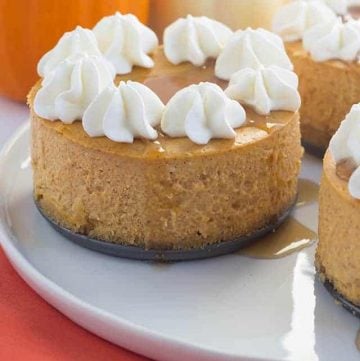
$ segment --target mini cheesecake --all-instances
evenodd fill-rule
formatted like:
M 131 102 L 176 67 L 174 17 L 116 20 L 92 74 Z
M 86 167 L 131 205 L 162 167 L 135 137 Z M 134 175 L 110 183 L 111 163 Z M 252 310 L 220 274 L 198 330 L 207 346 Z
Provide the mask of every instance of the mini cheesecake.
M 360 240 L 359 236 L 360 228 L 360 145 L 359 141 L 360 121 L 360 104 L 355 104 L 345 118 L 331 140 L 323 162 L 323 174 L 320 187 L 319 206 L 319 241 L 316 253 L 316 265 L 322 279 L 330 282 L 335 290 L 344 298 L 355 305 L 360 306 Z
M 286 43 L 286 49 L 291 60 L 294 66 L 294 70 L 299 78 L 299 90 L 302 100 L 300 111 L 302 137 L 305 144 L 319 149 L 323 151 L 326 150 L 330 140 L 338 128 L 342 120 L 349 111 L 352 105 L 360 101 L 360 65 L 356 62 L 345 62 L 338 60 L 331 60 L 320 62 L 313 60 L 310 54 L 304 49 L 301 41 Z
M 345 3 L 339 4 L 315 1 L 300 0 L 285 4 L 278 12 L 273 19 L 273 30 L 282 37 L 285 42 L 285 48 L 299 78 L 299 91 L 302 101 L 300 112 L 301 133 L 303 142 L 311 150 L 324 153 L 328 146 L 329 142 L 352 105 L 360 101 L 360 66 L 358 60 L 360 49 L 360 23 L 355 20 L 358 16 L 358 8 L 346 7 Z
M 324 169 L 320 187 L 319 206 L 319 241 L 316 256 L 316 264 L 322 279 L 330 281 L 336 290 L 349 301 L 360 307 L 360 200 L 351 196 L 348 189 L 348 180 L 353 170 L 351 162 L 343 162 L 336 164 L 335 160 L 330 151 L 327 151 L 324 160 Z
M 196 249 L 245 236 L 276 222 L 294 203 L 297 192 L 297 181 L 303 151 L 300 142 L 299 116 L 298 112 L 280 111 L 272 112 L 268 115 L 260 115 L 246 107 L 247 118 L 245 126 L 235 129 L 236 139 L 212 139 L 207 145 L 197 145 L 187 138 L 171 138 L 158 129 L 159 137 L 155 140 L 137 139 L 131 144 L 114 142 L 105 137 L 91 138 L 85 132 L 80 121 L 67 125 L 60 121 L 49 121 L 38 116 L 34 110 L 34 99 L 40 87 L 40 82 L 30 92 L 28 100 L 31 111 L 32 137 L 32 162 L 34 178 L 34 197 L 45 214 L 60 225 L 74 232 L 107 242 L 136 246 L 147 249 Z M 130 79 L 147 85 L 165 102 L 179 90 L 189 85 L 205 81 L 216 82 L 224 89 L 227 84 L 214 77 L 214 61 L 208 61 L 203 67 L 196 67 L 187 62 L 175 66 L 166 60 L 161 47 L 153 55 L 155 67 L 148 69 L 135 67 L 130 74 L 118 77 L 117 81 Z

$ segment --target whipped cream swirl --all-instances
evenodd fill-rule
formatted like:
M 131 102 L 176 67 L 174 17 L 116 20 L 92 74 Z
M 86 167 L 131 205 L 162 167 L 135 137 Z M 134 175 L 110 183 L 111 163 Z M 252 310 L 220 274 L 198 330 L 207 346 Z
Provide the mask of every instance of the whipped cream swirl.
M 233 33 L 228 27 L 221 23 L 203 16 L 199 17 L 194 17 L 189 15 L 185 18 L 180 18 L 166 28 L 164 32 L 164 51 L 167 58 L 170 62 L 176 65 L 182 62 L 188 61 L 197 66 L 203 65 L 207 58 L 216 58 L 219 54 Z
M 106 88 L 94 99 L 85 112 L 83 118 L 83 127 L 87 134 L 92 137 L 105 136 L 116 142 L 133 143 L 134 138 L 144 138 L 152 140 L 157 138 L 157 132 L 153 127 L 159 124 L 163 112 L 164 106 L 160 99 L 151 89 L 140 83 L 131 81 L 121 81 L 118 87 L 111 85 Z
M 218 85 L 211 83 L 206 82 L 189 86 L 177 92 L 169 101 L 165 108 L 161 121 L 161 127 L 162 131 L 171 137 L 183 137 L 187 136 L 193 142 L 199 144 L 207 144 L 211 138 L 221 138 L 230 139 L 235 138 L 236 134 L 234 130 L 244 124 L 246 120 L 246 113 L 240 104 L 236 101 L 229 99 Z
M 115 75 L 113 67 L 101 56 L 82 54 L 78 54 L 63 61 L 52 71 L 46 75 L 41 84 L 42 86 L 37 93 L 34 102 L 34 110 L 36 114 L 43 118 L 50 120 L 60 120 L 65 123 L 71 123 L 77 120 L 81 120 L 85 110 L 93 99 L 106 87 L 113 82 Z
M 303 46 L 311 55 L 315 61 L 324 61 L 332 59 L 338 59 L 346 61 L 353 61 L 359 59 L 360 47 L 360 21 L 352 19 L 344 23 L 339 18 L 314 26 L 304 33 Z
M 281 36 L 284 41 L 294 41 L 302 39 L 304 32 L 313 26 L 336 18 L 335 13 L 330 8 L 320 1 L 293 1 L 281 7 L 274 17 L 273 21 L 272 30 L 276 33 Z
M 319 1 L 325 4 L 337 14 L 343 16 L 350 14 L 349 13 L 349 8 L 353 6 L 358 6 L 360 5 L 360 1 L 358 0 L 306 0 L 309 1 Z
M 54 48 L 45 54 L 38 63 L 37 70 L 39 75 L 43 77 L 55 68 L 59 63 L 68 58 L 79 53 L 85 53 L 89 55 L 96 55 L 101 56 L 101 53 L 97 45 L 96 39 L 92 31 L 78 26 L 76 29 L 70 32 L 66 32 L 60 39 Z
M 267 66 L 276 65 L 292 71 L 293 67 L 286 53 L 282 39 L 277 35 L 263 29 L 255 29 L 248 28 L 245 30 L 240 30 L 235 32 L 217 59 L 215 67 L 215 72 L 216 76 L 222 79 L 229 80 L 232 74 L 241 69 L 248 68 L 257 69 L 262 66 Z
M 114 66 L 117 74 L 126 74 L 132 71 L 133 66 L 138 66 L 148 68 L 154 67 L 153 59 L 147 55 L 154 51 L 158 45 L 158 41 L 157 37 L 153 31 L 141 23 L 136 16 L 129 14 L 123 15 L 118 12 L 115 15 L 106 17 L 99 21 L 93 29 L 95 35 L 100 49 L 104 55 Z
M 243 69 L 233 74 L 231 77 L 229 85 L 225 92 L 229 97 L 254 108 L 257 113 L 265 115 L 275 110 L 295 111 L 299 109 L 301 103 L 301 99 L 297 89 L 298 87 L 298 77 L 294 72 L 275 66 L 271 66 L 267 68 L 263 67 L 257 70 L 249 68 Z
M 351 0 L 319 0 L 321 1 L 334 11 L 336 14 L 341 15 L 346 15 L 348 11 L 348 8 L 351 4 Z
M 352 174 L 349 180 L 348 185 L 349 193 L 355 198 L 360 199 L 360 104 L 355 104 L 342 123 L 330 142 L 329 149 L 334 159 L 337 164 L 345 160 L 351 160 L 357 168 Z

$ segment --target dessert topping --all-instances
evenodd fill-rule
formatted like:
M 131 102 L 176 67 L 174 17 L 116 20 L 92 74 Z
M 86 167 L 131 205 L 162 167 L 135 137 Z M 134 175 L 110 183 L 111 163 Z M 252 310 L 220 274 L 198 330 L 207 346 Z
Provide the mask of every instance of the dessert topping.
M 336 14 L 341 15 L 346 15 L 348 11 L 348 7 L 349 7 L 352 0 L 319 0 L 321 1 L 331 8 Z
M 229 99 L 218 85 L 211 83 L 205 82 L 195 85 L 189 86 L 177 92 L 170 100 L 166 106 L 161 121 L 161 129 L 168 135 L 172 137 L 189 137 L 192 142 L 199 144 L 207 144 L 211 138 L 218 138 L 233 139 L 236 135 L 234 128 L 238 128 L 245 123 L 246 117 L 245 111 L 240 104 L 236 101 Z
M 101 56 L 83 54 L 79 54 L 63 60 L 53 71 L 47 73 L 42 82 L 42 88 L 37 92 L 34 103 L 34 110 L 39 116 L 49 120 L 54 120 L 59 119 L 65 123 L 71 123 L 76 120 L 81 120 L 85 110 L 92 100 L 107 86 L 112 83 L 115 76 L 114 68 Z
M 85 112 L 83 118 L 83 127 L 87 134 L 93 137 L 101 136 L 105 136 L 116 142 L 133 143 L 134 138 L 157 139 L 157 132 L 153 127 L 159 124 L 164 107 L 160 99 L 151 89 L 140 83 L 131 81 L 121 81 L 118 87 L 112 84 L 106 88 L 94 99 Z
M 262 66 L 268 66 L 275 65 L 292 71 L 293 67 L 286 53 L 282 39 L 277 35 L 263 29 L 255 29 L 248 28 L 245 30 L 240 30 L 235 32 L 217 59 L 215 67 L 215 72 L 216 76 L 222 79 L 229 80 L 232 74 L 242 69 L 247 68 L 257 69 Z
M 336 168 L 336 172 L 337 176 L 343 180 L 348 181 L 353 173 L 356 169 L 357 168 L 356 164 L 352 158 L 347 158 L 337 163 Z
M 305 32 L 303 40 L 303 45 L 306 50 L 309 51 L 312 57 L 316 61 L 324 61 L 332 59 L 340 59 L 346 61 L 353 61 L 358 59 L 360 50 L 360 21 L 352 19 L 344 23 L 338 18 L 315 26 Z
M 114 66 L 117 74 L 126 74 L 131 72 L 133 66 L 137 66 L 149 68 L 154 67 L 154 61 L 147 55 L 154 51 L 158 45 L 158 40 L 156 34 L 149 28 L 141 23 L 136 16 L 129 14 L 123 15 L 118 12 L 114 15 L 105 17 L 99 21 L 93 29 L 100 50 L 104 55 Z
M 37 69 L 39 75 L 43 77 L 55 68 L 60 63 L 67 58 L 80 53 L 85 53 L 89 55 L 96 55 L 101 56 L 101 52 L 98 48 L 96 39 L 92 31 L 78 26 L 76 29 L 70 32 L 66 32 L 60 39 L 54 48 L 46 53 L 39 61 Z
M 232 75 L 230 81 L 229 85 L 225 92 L 229 97 L 254 108 L 257 113 L 262 114 L 268 114 L 274 110 L 279 110 L 296 111 L 300 107 L 301 101 L 298 91 L 298 76 L 292 71 L 275 66 L 266 67 L 262 67 L 256 70 L 249 68 L 242 69 Z
M 336 18 L 335 13 L 326 5 L 319 1 L 294 1 L 288 3 L 279 9 L 273 20 L 273 24 L 272 28 L 274 32 L 280 35 L 284 41 L 294 41 L 302 39 L 304 32 L 313 26 Z
M 176 65 L 182 62 L 188 61 L 196 66 L 200 66 L 204 64 L 207 58 L 216 58 L 219 54 L 233 33 L 228 27 L 221 23 L 203 16 L 199 17 L 194 17 L 189 15 L 185 18 L 180 18 L 166 28 L 164 32 L 164 51 L 167 58 L 170 62 Z

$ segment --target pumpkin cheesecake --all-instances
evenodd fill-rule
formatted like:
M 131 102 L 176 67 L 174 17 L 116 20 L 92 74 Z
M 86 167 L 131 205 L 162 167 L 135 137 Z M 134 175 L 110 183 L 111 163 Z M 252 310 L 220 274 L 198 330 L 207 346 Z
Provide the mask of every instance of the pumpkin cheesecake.
M 324 158 L 324 169 L 320 187 L 319 210 L 319 241 L 316 256 L 316 264 L 323 280 L 329 281 L 340 294 L 355 305 L 360 306 L 360 241 L 359 237 L 360 227 L 360 192 L 359 159 L 360 149 L 357 137 L 360 129 L 360 105 L 355 105 L 345 119 L 331 141 L 330 146 Z
M 325 152 L 331 138 L 350 109 L 352 105 L 360 101 L 360 67 L 359 63 L 360 43 L 360 22 L 350 16 L 355 14 L 354 9 L 345 10 L 344 5 L 332 8 L 326 5 L 327 2 L 311 1 L 296 1 L 283 6 L 274 18 L 273 25 L 273 30 L 283 38 L 287 52 L 294 66 L 294 70 L 299 78 L 299 90 L 302 101 L 300 111 L 301 131 L 304 144 Z
M 210 19 L 188 18 L 169 26 L 164 47 L 154 47 L 148 47 L 151 61 L 139 55 L 143 61 L 134 61 L 134 54 L 128 54 L 126 49 L 105 57 L 92 54 L 70 54 L 50 71 L 33 88 L 27 97 L 31 112 L 32 136 L 32 162 L 34 178 L 34 196 L 43 212 L 58 224 L 76 233 L 107 242 L 150 249 L 192 249 L 235 239 L 252 233 L 276 222 L 295 202 L 302 152 L 299 124 L 297 82 L 293 77 L 288 88 L 284 88 L 284 77 L 289 77 L 290 69 L 284 69 L 285 73 L 276 68 L 276 81 L 271 77 L 270 87 L 283 92 L 289 88 L 290 105 L 280 103 L 278 93 L 245 95 L 238 82 L 239 74 L 230 83 L 215 76 L 215 60 L 225 49 L 232 34 L 225 26 L 213 23 Z M 176 49 L 176 42 L 188 42 L 183 33 L 198 39 L 195 58 L 193 49 Z M 206 39 L 201 32 L 213 27 L 221 31 L 219 38 Z M 283 45 L 275 49 L 288 61 Z M 114 19 L 107 20 L 106 25 L 112 31 L 118 31 L 110 24 Z M 250 90 L 255 79 L 246 77 Z M 146 49 L 144 45 L 134 43 L 140 49 Z M 116 67 L 111 63 L 119 56 Z M 188 27 L 199 34 L 193 36 Z M 141 37 L 134 37 L 135 41 L 143 41 Z

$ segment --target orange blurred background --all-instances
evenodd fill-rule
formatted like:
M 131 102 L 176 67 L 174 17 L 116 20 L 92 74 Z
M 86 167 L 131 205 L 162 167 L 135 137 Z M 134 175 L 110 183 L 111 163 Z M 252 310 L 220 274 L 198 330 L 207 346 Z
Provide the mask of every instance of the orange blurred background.
M 124 13 L 133 13 L 139 17 L 142 22 L 148 22 L 148 12 L 149 0 L 8 0 L 1 0 L 0 5 L 0 63 L 1 67 L 0 86 L 0 94 L 16 100 L 24 101 L 29 90 L 38 78 L 36 71 L 37 62 L 43 54 L 52 48 L 65 31 L 70 31 L 78 25 L 91 28 L 104 16 L 111 15 L 117 11 Z

